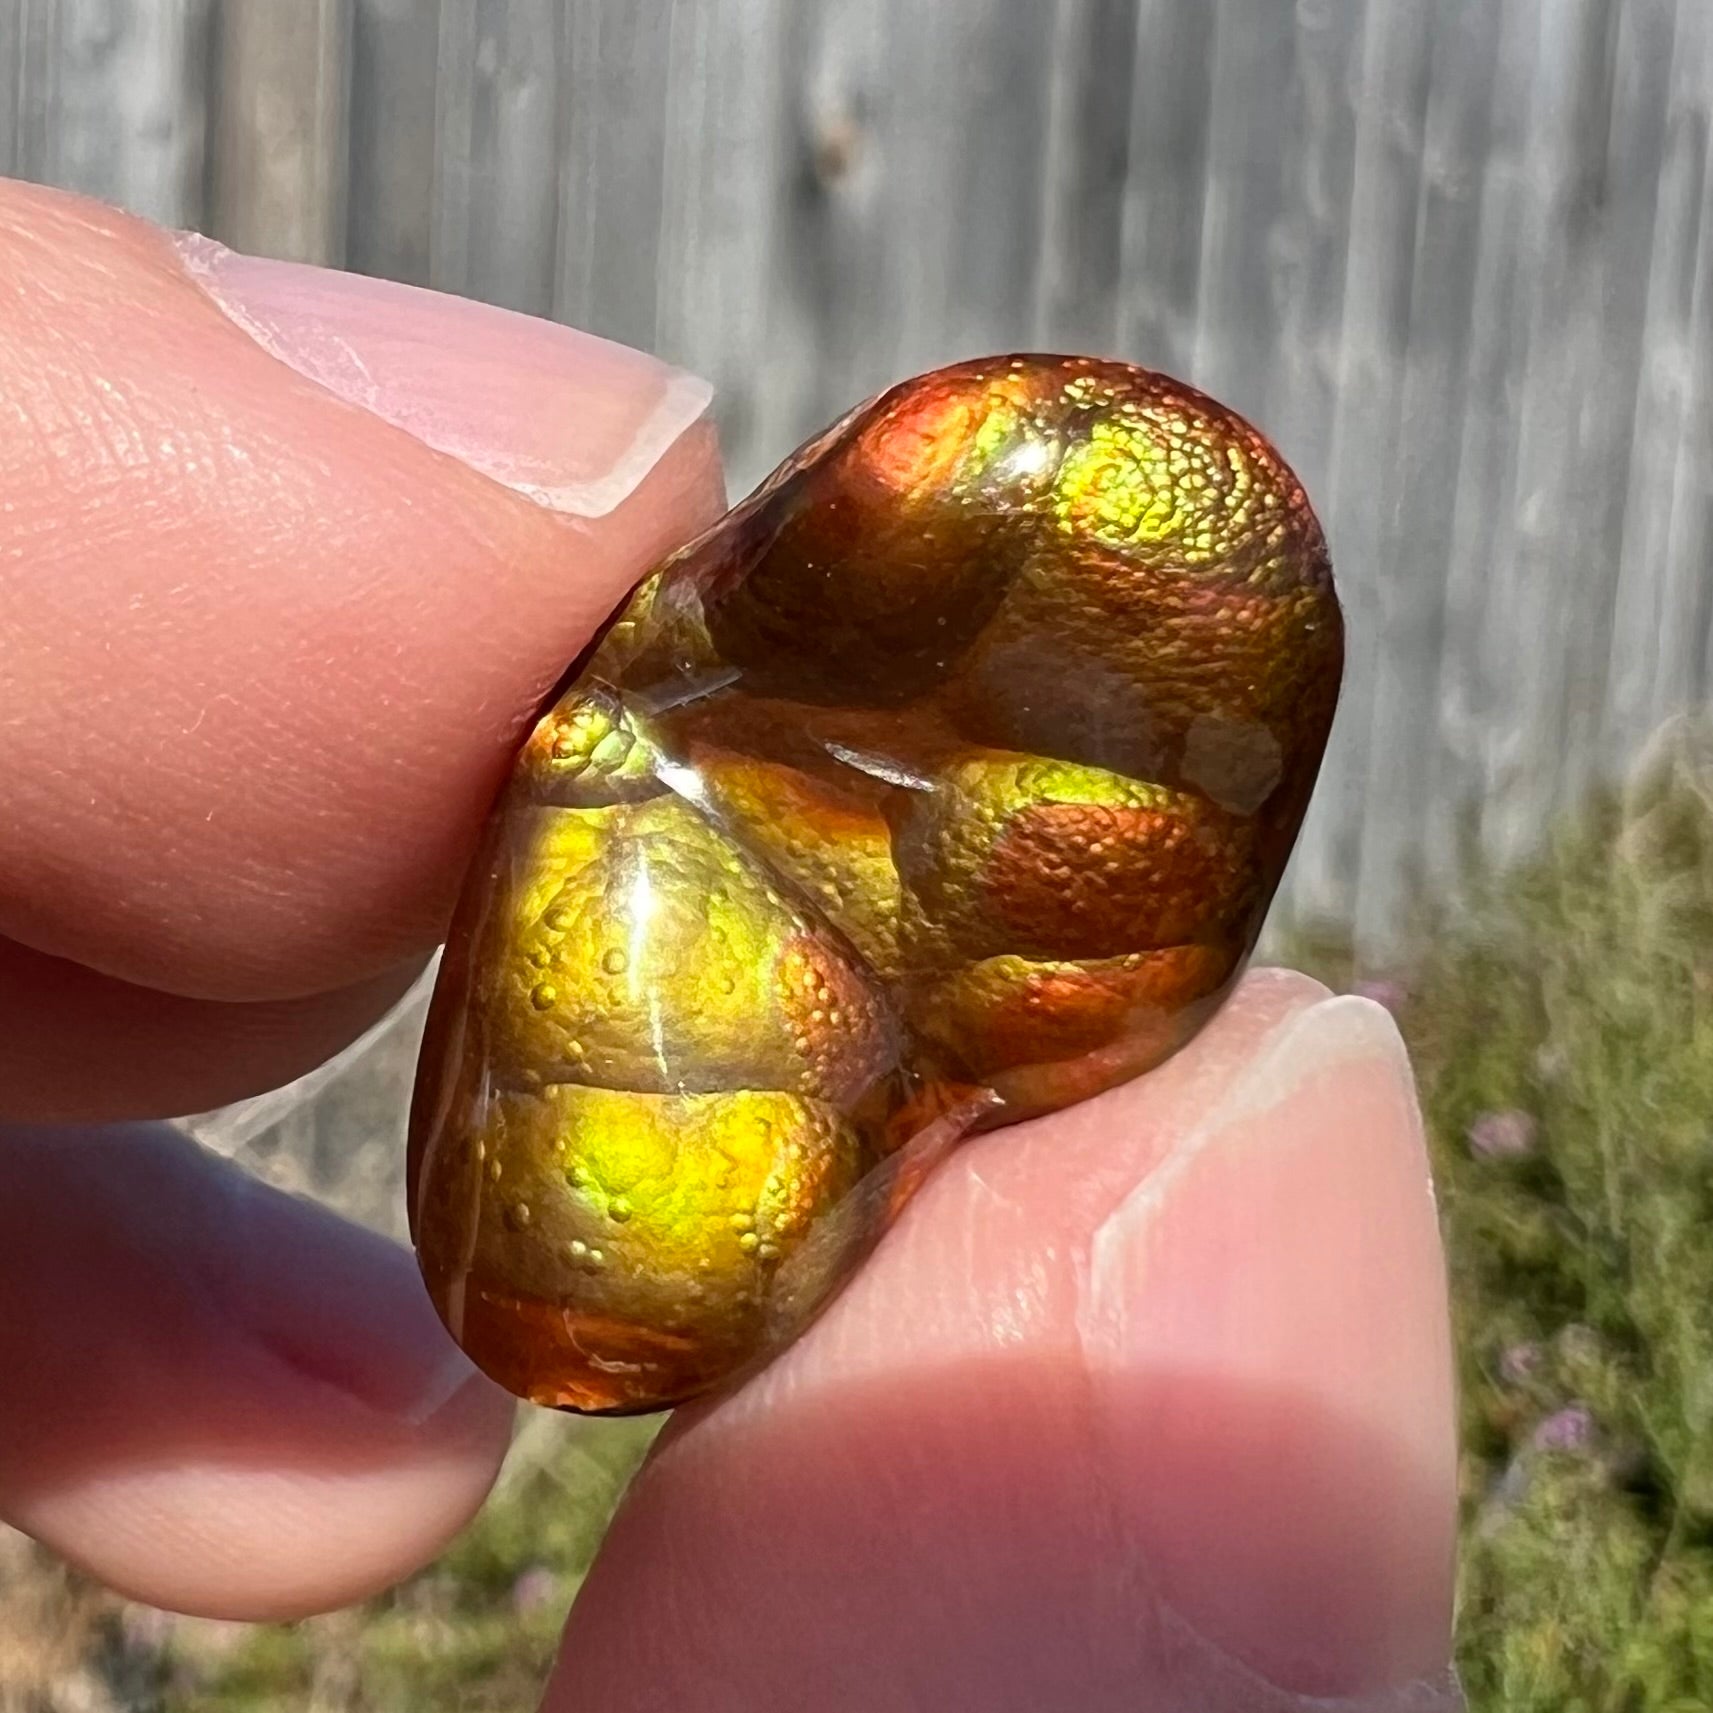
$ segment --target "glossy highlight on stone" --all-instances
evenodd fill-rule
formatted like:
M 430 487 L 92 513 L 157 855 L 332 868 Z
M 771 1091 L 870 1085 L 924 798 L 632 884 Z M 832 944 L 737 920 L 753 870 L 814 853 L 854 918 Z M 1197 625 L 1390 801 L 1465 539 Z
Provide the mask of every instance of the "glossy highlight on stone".
M 424 1043 L 411 1129 L 411 1226 L 433 1301 L 471 1358 L 520 1397 L 582 1412 L 635 1412 L 670 1407 L 739 1375 L 799 1332 L 959 1136 L 1067 1105 L 1147 1070 L 1182 1045 L 1218 1007 L 1251 949 L 1306 807 L 1337 697 L 1343 637 L 1324 539 L 1299 484 L 1261 434 L 1212 400 L 1169 378 L 1112 361 L 1025 355 L 961 364 L 894 387 L 802 449 L 744 503 L 643 581 L 528 738 L 485 834 L 453 926 Z

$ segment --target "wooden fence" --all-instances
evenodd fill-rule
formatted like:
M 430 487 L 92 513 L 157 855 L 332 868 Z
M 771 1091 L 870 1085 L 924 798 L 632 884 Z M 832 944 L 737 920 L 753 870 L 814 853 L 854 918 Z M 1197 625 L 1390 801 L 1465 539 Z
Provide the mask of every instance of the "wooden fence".
M 962 355 L 1017 346 L 1116 352 L 1190 377 L 1263 423 L 1298 467 L 1328 524 L 1354 639 L 1345 705 L 1289 893 L 1297 912 L 1355 921 L 1368 946 L 1384 948 L 1408 877 L 1446 871 L 1460 809 L 1471 806 L 1491 850 L 1513 854 L 1593 778 L 1618 766 L 1665 715 L 1713 696 L 1713 2 L 1687 0 L 0 0 L 0 170 L 76 187 L 254 250 L 338 263 L 558 316 L 673 357 L 716 381 L 734 486 L 745 486 L 810 431 L 888 379 Z

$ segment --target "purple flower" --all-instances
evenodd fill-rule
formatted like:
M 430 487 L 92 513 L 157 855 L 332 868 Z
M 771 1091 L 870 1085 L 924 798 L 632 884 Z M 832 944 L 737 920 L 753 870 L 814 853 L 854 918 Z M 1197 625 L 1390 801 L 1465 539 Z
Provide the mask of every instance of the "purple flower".
M 1539 1344 L 1534 1342 L 1523 1342 L 1508 1347 L 1501 1353 L 1499 1364 L 1500 1377 L 1508 1384 L 1521 1385 L 1534 1375 L 1540 1365 L 1543 1353 Z
M 1521 1158 L 1531 1153 L 1535 1145 L 1537 1126 L 1533 1116 L 1519 1108 L 1482 1113 L 1469 1127 L 1467 1137 L 1472 1152 L 1479 1157 L 1491 1160 Z
M 512 1586 L 511 1597 L 513 1608 L 520 1613 L 529 1613 L 541 1610 L 558 1602 L 560 1592 L 558 1580 L 552 1572 L 543 1566 L 534 1566 L 520 1573 Z
M 1396 1017 L 1407 1003 L 1408 993 L 1404 984 L 1399 980 L 1386 978 L 1371 978 L 1356 981 L 1349 990 L 1355 995 L 1369 999 L 1379 1004 Z
M 1591 1446 L 1595 1432 L 1595 1422 L 1591 1411 L 1584 1404 L 1574 1403 L 1558 1410 L 1541 1421 L 1536 1427 L 1531 1437 L 1531 1446 L 1538 1451 L 1584 1452 Z

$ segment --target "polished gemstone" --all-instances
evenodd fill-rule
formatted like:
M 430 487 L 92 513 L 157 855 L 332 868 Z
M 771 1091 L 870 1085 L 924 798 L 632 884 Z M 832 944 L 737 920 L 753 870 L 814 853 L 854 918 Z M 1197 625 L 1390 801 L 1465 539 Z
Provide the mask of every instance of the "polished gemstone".
M 1252 946 L 1305 810 L 1338 693 L 1342 628 L 1322 534 L 1299 484 L 1260 433 L 1207 397 L 1156 373 L 1084 358 L 1018 357 L 963 364 L 903 384 L 850 414 L 640 585 L 526 740 L 471 871 L 435 994 L 412 1119 L 412 1223 L 424 1273 L 442 1317 L 475 1361 L 523 1398 L 582 1411 L 644 1411 L 676 1404 L 741 1374 L 801 1330 L 958 1136 L 1074 1103 L 1154 1066 L 1188 1039 L 1221 1002 Z

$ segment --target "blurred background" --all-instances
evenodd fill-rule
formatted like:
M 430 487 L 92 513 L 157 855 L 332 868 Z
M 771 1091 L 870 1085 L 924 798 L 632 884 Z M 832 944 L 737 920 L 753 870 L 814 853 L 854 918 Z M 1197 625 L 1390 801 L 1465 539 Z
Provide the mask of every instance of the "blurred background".
M 1478 1707 L 1687 1711 L 1713 1705 L 1713 737 L 1713 7 L 1708 0 L 265 0 L 0 0 L 0 171 L 81 190 L 248 250 L 354 268 L 495 301 L 652 349 L 713 379 L 734 496 L 853 401 L 904 375 L 967 355 L 1019 347 L 1112 353 L 1189 378 L 1258 421 L 1297 467 L 1328 528 L 1352 639 L 1345 697 L 1315 804 L 1270 932 L 1272 949 L 1393 1006 L 1419 1060 L 1449 1228 L 1464 1362 L 1467 1527 L 1462 1659 Z M 370 1612 L 276 1633 L 187 1624 L 116 1606 L 13 1542 L 0 1646 L 0 1706 L 216 1707 L 520 1706 L 640 1437 L 539 1418 L 491 1514 L 443 1567 Z M 191 1127 L 268 1174 L 397 1231 L 399 1138 L 417 1016 L 412 1009 L 307 1084 Z

